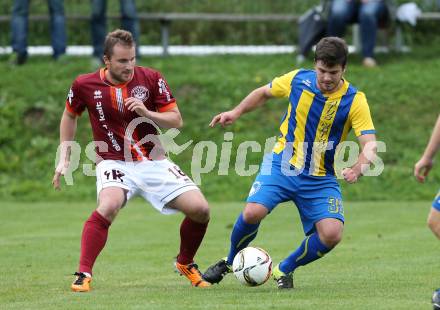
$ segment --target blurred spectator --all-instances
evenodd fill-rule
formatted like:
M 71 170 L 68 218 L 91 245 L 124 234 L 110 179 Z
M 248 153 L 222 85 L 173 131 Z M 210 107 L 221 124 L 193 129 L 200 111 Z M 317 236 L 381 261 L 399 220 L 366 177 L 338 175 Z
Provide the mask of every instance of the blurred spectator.
M 94 62 L 97 66 L 103 64 L 103 46 L 105 37 L 107 33 L 106 27 L 107 21 L 106 14 L 107 0 L 92 0 L 92 9 L 91 26 Z M 135 0 L 119 0 L 120 4 L 121 20 L 121 28 L 132 33 L 136 43 L 136 53 L 138 57 L 138 47 L 137 47 L 139 36 L 139 27 L 135 4 Z
M 28 55 L 27 50 L 28 17 L 29 13 L 29 0 L 15 0 L 13 6 L 11 24 L 11 44 L 14 52 L 11 57 L 11 63 L 21 65 L 25 63 Z M 63 55 L 65 54 L 66 46 L 65 18 L 64 13 L 64 0 L 47 0 L 48 4 L 50 16 L 50 22 L 51 40 L 53 51 L 53 57 L 56 61 Z
M 347 24 L 355 23 L 359 23 L 361 38 L 363 64 L 368 67 L 372 67 L 376 66 L 376 62 L 374 58 L 374 49 L 376 42 L 377 30 L 380 24 L 385 24 L 389 18 L 388 2 L 384 0 L 332 0 L 329 17 L 327 32 L 329 36 L 344 36 Z

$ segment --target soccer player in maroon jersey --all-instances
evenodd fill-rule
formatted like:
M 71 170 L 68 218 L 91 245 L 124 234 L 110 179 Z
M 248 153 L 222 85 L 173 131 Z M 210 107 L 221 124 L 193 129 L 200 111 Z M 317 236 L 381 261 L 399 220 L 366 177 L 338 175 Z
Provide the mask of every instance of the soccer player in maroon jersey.
M 78 292 L 89 292 L 94 262 L 106 243 L 109 228 L 119 211 L 132 196 L 140 195 L 149 202 L 164 215 L 180 211 L 186 216 L 180 226 L 180 249 L 175 265 L 178 271 L 189 279 L 192 285 L 198 287 L 207 287 L 211 284 L 204 281 L 193 259 L 201 243 L 206 231 L 209 219 L 209 210 L 208 203 L 199 189 L 188 176 L 183 173 L 180 168 L 166 157 L 158 139 L 149 139 L 143 143 L 145 137 L 156 137 L 158 133 L 157 126 L 164 128 L 175 128 L 183 126 L 181 115 L 167 83 L 160 73 L 151 69 L 135 65 L 135 45 L 131 32 L 116 30 L 107 35 L 104 48 L 104 57 L 105 67 L 95 72 L 78 76 L 70 89 L 60 124 L 60 142 L 64 148 L 53 178 L 53 187 L 60 190 L 60 177 L 69 165 L 68 151 L 62 142 L 73 141 L 76 131 L 77 119 L 86 108 L 88 112 L 97 152 L 96 171 L 97 183 L 98 206 L 85 223 L 82 234 L 80 259 L 75 281 L 71 286 L 72 290 Z

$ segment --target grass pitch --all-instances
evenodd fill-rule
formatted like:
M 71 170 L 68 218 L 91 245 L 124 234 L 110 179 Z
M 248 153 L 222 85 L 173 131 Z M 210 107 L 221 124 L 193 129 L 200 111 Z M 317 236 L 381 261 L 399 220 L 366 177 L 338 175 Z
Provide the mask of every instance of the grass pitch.
M 439 286 L 438 256 L 440 244 L 425 226 L 425 219 L 431 202 L 345 202 L 346 224 L 343 242 L 323 259 L 297 270 L 294 276 L 295 290 L 279 292 L 272 280 L 262 286 L 253 288 L 241 286 L 231 274 L 220 284 L 208 289 L 192 288 L 187 280 L 173 272 L 173 258 L 178 252 L 180 215 L 162 216 L 141 200 L 136 200 L 129 203 L 112 225 L 107 244 L 95 266 L 92 293 L 71 293 L 69 286 L 78 262 L 81 230 L 83 223 L 95 207 L 95 203 L 30 203 L 2 202 L 0 237 L 0 265 L 2 269 L 0 291 L 0 309 L 7 309 L 259 309 L 430 309 L 430 298 L 433 290 Z M 263 223 L 254 244 L 266 249 L 276 263 L 297 247 L 303 236 L 296 208 L 289 203 L 278 207 Z M 230 230 L 244 203 L 212 203 L 212 218 L 207 235 L 197 256 L 197 262 L 202 270 L 226 254 Z

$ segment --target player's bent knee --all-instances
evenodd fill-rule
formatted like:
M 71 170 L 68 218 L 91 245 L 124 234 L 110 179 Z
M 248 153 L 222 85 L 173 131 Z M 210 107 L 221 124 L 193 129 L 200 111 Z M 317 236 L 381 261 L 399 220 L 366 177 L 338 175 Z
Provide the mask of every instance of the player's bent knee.
M 433 220 L 429 217 L 428 217 L 427 221 L 427 225 L 432 231 L 435 226 Z
M 199 199 L 195 200 L 190 209 L 185 212 L 183 209 L 182 211 L 193 220 L 200 223 L 206 223 L 209 221 L 210 217 L 210 211 L 209 206 L 207 201 L 203 198 L 204 199 Z
M 200 195 L 195 201 L 194 209 L 194 213 L 196 217 L 196 220 L 199 222 L 205 223 L 209 221 L 210 217 L 210 212 L 209 205 L 207 201 L 203 195 Z
M 251 224 L 256 224 L 263 220 L 266 215 L 267 215 L 268 211 L 264 206 L 257 204 L 247 204 L 243 212 L 243 218 L 246 223 Z
M 119 211 L 122 207 L 122 204 L 118 202 L 114 201 L 106 200 L 108 201 L 100 201 L 97 210 L 101 215 L 110 221 L 113 221 Z
M 336 246 L 341 240 L 343 235 L 339 236 L 335 234 L 336 235 L 330 235 L 320 236 L 321 242 L 323 242 L 327 247 L 332 248 Z
M 196 207 L 196 211 L 195 211 L 197 219 L 198 222 L 205 223 L 209 221 L 210 217 L 210 211 L 209 206 L 207 202 L 200 204 Z
M 323 229 L 323 230 L 319 232 L 319 237 L 322 243 L 323 242 L 327 247 L 331 248 L 335 247 L 342 239 L 342 235 L 343 235 L 342 229 L 338 229 L 334 228 L 332 229 Z
M 433 208 L 431 208 L 431 210 L 428 216 L 427 223 L 428 226 L 435 235 L 439 238 L 440 238 L 440 213 L 437 209 Z
M 440 222 L 433 218 L 429 217 L 427 223 L 428 226 L 433 233 L 438 237 L 440 237 Z
M 319 221 L 315 224 L 320 239 L 323 244 L 330 248 L 334 247 L 341 241 L 343 233 L 343 224 L 340 220 L 332 218 L 326 218 Z

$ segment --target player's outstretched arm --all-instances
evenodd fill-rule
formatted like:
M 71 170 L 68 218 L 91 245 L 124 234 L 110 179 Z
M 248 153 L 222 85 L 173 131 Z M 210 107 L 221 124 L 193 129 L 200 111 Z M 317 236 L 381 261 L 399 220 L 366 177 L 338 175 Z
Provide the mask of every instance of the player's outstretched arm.
M 214 127 L 218 123 L 224 127 L 233 123 L 243 114 L 251 111 L 261 106 L 269 99 L 273 97 L 270 91 L 269 84 L 261 87 L 254 90 L 243 99 L 234 109 L 229 111 L 223 112 L 215 116 L 211 121 L 209 125 L 210 127 Z
M 358 137 L 359 142 L 361 146 L 361 153 L 359 154 L 357 162 L 351 168 L 347 168 L 342 171 L 343 176 L 345 181 L 349 183 L 355 183 L 363 174 L 369 167 L 369 166 L 375 158 L 377 153 L 377 147 L 376 138 L 375 134 L 366 134 Z
M 70 157 L 70 150 L 64 142 L 69 141 L 73 141 L 76 132 L 77 124 L 77 116 L 71 113 L 65 109 L 62 116 L 60 124 L 60 144 L 61 146 L 60 159 L 55 170 L 52 182 L 54 189 L 60 190 L 60 176 L 64 174 L 67 169 L 69 165 Z
M 414 170 L 414 175 L 419 182 L 423 183 L 430 171 L 433 165 L 433 159 L 440 147 L 440 114 L 435 125 L 429 141 L 427 146 L 422 156 L 419 160 L 415 165 Z

